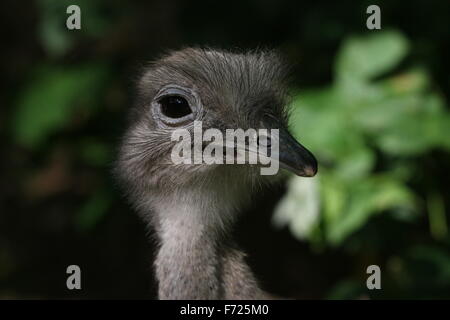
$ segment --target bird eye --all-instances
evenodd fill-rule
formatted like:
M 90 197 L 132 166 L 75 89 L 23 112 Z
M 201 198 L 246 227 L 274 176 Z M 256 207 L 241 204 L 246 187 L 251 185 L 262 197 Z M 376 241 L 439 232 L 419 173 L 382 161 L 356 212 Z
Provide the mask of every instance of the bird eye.
M 163 126 L 178 127 L 188 125 L 195 120 L 201 107 L 201 102 L 197 93 L 193 89 L 172 85 L 163 87 L 155 97 L 152 102 L 152 113 L 155 120 Z
M 192 113 L 192 110 L 187 100 L 180 96 L 173 95 L 171 96 L 166 96 L 161 98 L 158 102 L 160 106 L 161 113 L 165 116 L 169 118 L 177 119 L 182 118 Z

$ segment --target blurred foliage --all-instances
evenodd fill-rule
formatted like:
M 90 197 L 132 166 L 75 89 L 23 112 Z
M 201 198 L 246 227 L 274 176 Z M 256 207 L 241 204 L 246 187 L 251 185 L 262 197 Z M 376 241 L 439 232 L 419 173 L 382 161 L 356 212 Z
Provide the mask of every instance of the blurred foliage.
M 111 171 L 117 145 L 123 131 L 127 108 L 132 102 L 132 82 L 140 64 L 167 50 L 189 45 L 202 45 L 232 48 L 278 47 L 293 65 L 292 132 L 319 158 L 319 176 L 313 179 L 289 178 L 286 191 L 282 187 L 260 194 L 239 225 L 238 239 L 248 252 L 251 265 L 270 290 L 280 295 L 301 298 L 450 298 L 450 239 L 448 231 L 449 196 L 450 126 L 448 106 L 449 72 L 448 1 L 413 1 L 407 5 L 400 1 L 381 1 L 383 31 L 366 32 L 365 9 L 372 2 L 362 2 L 242 1 L 217 2 L 213 7 L 207 0 L 185 2 L 153 0 L 137 2 L 70 0 L 37 0 L 32 2 L 2 1 L 1 20 L 8 25 L 2 37 L 8 45 L 0 52 L 3 84 L 0 99 L 0 148 L 3 156 L 0 160 L 0 298 L 107 298 L 154 297 L 154 283 L 149 269 L 151 252 L 143 225 L 117 189 Z M 75 262 L 82 266 L 87 290 L 77 293 L 64 289 L 65 267 Z M 369 292 L 365 286 L 366 267 L 371 264 L 381 265 L 383 290 Z M 81 6 L 82 30 L 68 31 L 65 25 L 67 5 Z M 270 225 L 271 218 L 279 226 L 288 226 L 278 231 Z
M 25 146 L 35 148 L 42 144 L 48 136 L 58 130 L 67 126 L 75 111 L 79 113 L 84 112 L 95 112 L 95 102 L 99 100 L 95 95 L 101 92 L 100 88 L 106 69 L 100 64 L 93 65 L 79 66 L 74 68 L 43 67 L 37 71 L 30 82 L 29 87 L 24 90 L 23 94 L 17 104 L 17 109 L 14 120 L 11 125 L 14 135 L 19 143 Z
M 443 98 L 439 92 L 432 88 L 428 74 L 422 69 L 414 69 L 375 80 L 395 67 L 407 53 L 408 42 L 401 33 L 390 31 L 365 37 L 351 38 L 345 41 L 337 56 L 335 81 L 331 87 L 323 89 L 304 90 L 294 99 L 292 127 L 296 135 L 315 152 L 321 165 L 319 177 L 310 181 L 296 176 L 291 183 L 293 196 L 288 195 L 280 205 L 276 218 L 278 222 L 287 221 L 294 225 L 302 225 L 303 231 L 294 233 L 301 237 L 307 236 L 310 240 L 338 245 L 351 233 L 362 227 L 372 215 L 390 209 L 401 218 L 412 217 L 415 209 L 414 193 L 408 186 L 408 181 L 414 173 L 414 164 L 410 160 L 436 147 L 450 150 L 450 114 L 445 108 Z M 430 205 L 430 225 L 446 226 L 445 216 L 436 212 L 440 210 Z M 301 196 L 295 193 L 298 188 L 313 191 L 301 201 Z M 446 237 L 446 229 L 439 231 L 432 227 L 433 237 Z M 376 170 L 377 157 L 383 157 L 385 161 L 383 170 Z M 319 203 L 323 204 L 321 219 L 308 217 L 319 215 Z M 320 188 L 314 186 L 319 182 Z M 320 193 L 321 197 L 313 193 Z
M 425 203 L 420 203 L 419 198 L 409 184 L 420 166 L 420 156 L 434 149 L 450 150 L 450 116 L 442 95 L 434 86 L 426 70 L 418 67 L 392 72 L 408 53 L 409 43 L 403 34 L 393 31 L 385 31 L 362 37 L 351 37 L 344 41 L 336 57 L 334 83 L 323 89 L 299 90 L 293 101 L 292 128 L 297 137 L 317 155 L 320 167 L 318 176 L 312 179 L 297 177 L 290 178 L 288 191 L 279 204 L 274 217 L 275 224 L 282 226 L 288 224 L 294 235 L 301 239 L 307 239 L 318 248 L 328 244 L 334 246 L 345 245 L 345 239 L 365 226 L 373 215 L 390 212 L 394 218 L 407 222 L 418 218 L 418 213 L 427 209 L 431 236 L 438 240 L 448 239 L 447 222 L 441 194 L 431 185 L 425 190 L 428 196 Z M 434 265 L 436 286 L 449 287 L 448 265 L 450 254 L 433 248 L 430 252 L 422 248 L 414 251 L 420 259 Z M 351 282 L 345 282 L 329 297 L 346 297 L 354 288 Z

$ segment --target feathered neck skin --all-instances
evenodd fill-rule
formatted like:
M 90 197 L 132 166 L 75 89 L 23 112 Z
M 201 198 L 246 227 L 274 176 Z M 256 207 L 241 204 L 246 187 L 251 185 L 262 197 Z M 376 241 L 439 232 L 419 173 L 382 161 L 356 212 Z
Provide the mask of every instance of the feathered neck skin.
M 244 254 L 240 252 L 228 236 L 237 211 L 247 199 L 243 199 L 243 195 L 250 192 L 243 193 L 239 184 L 228 188 L 223 184 L 215 184 L 223 187 L 213 188 L 207 184 L 196 188 L 177 188 L 171 193 L 153 197 L 152 206 L 153 216 L 150 223 L 155 227 L 159 241 L 159 249 L 155 262 L 156 275 L 159 285 L 159 299 L 260 299 L 265 298 L 265 294 L 258 286 L 251 271 L 244 260 Z

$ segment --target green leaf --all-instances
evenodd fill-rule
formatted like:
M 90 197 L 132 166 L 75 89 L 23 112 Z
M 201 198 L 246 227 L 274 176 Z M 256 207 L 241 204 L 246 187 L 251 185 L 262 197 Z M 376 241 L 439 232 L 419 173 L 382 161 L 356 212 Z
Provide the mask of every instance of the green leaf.
M 430 87 L 431 81 L 428 72 L 422 68 L 416 68 L 411 70 L 392 77 L 381 82 L 380 86 L 381 85 L 389 94 L 398 95 L 414 94 L 422 92 Z
M 422 114 L 423 100 L 420 95 L 415 94 L 412 95 L 392 97 L 388 97 L 379 101 L 370 102 L 363 106 L 361 106 L 353 116 L 353 119 L 358 127 L 367 132 L 377 135 L 382 135 L 384 130 L 397 127 L 401 121 L 403 123 L 405 118 L 411 119 L 418 115 Z
M 425 152 L 434 147 L 441 146 L 448 147 L 448 137 L 450 120 L 447 114 L 420 114 L 410 115 L 405 114 L 396 124 L 382 131 L 376 141 L 381 150 L 387 153 L 395 155 L 411 156 Z
M 375 161 L 375 157 L 373 153 L 370 149 L 366 148 L 356 148 L 351 152 L 346 154 L 338 163 L 335 169 L 337 173 L 342 179 L 350 181 L 353 180 L 357 180 L 366 177 L 370 172 L 374 166 Z
M 326 226 L 332 225 L 334 222 L 339 220 L 345 213 L 345 208 L 348 201 L 349 193 L 349 186 L 336 175 L 332 172 L 322 171 L 321 174 L 321 193 L 323 206 L 324 216 L 324 221 Z
M 353 184 L 349 192 L 349 197 L 345 207 L 339 217 L 333 221 L 329 221 L 327 226 L 328 234 L 328 239 L 331 244 L 338 245 L 349 235 L 360 228 L 374 214 L 393 208 L 400 207 L 412 209 L 413 205 L 413 195 L 406 187 L 394 180 L 388 177 L 379 176 L 375 176 L 364 180 L 357 184 Z
M 330 161 L 334 161 L 338 158 L 345 157 L 347 153 L 361 146 L 361 135 L 352 127 L 352 123 L 349 120 L 348 111 L 343 104 L 341 104 L 334 90 L 328 88 L 322 90 L 306 91 L 302 94 L 295 97 L 292 104 L 291 121 L 291 129 L 294 136 L 303 144 L 312 150 L 315 155 L 320 159 Z
M 94 138 L 87 138 L 82 141 L 80 148 L 80 154 L 83 160 L 87 163 L 93 166 L 105 166 L 111 159 L 111 151 L 109 145 Z
M 356 78 L 363 80 L 368 80 L 380 75 L 396 66 L 407 54 L 409 45 L 407 40 L 401 33 L 394 31 L 384 31 L 375 33 L 362 37 L 352 37 L 344 42 L 336 60 L 336 71 L 337 79 Z
M 66 53 L 70 49 L 74 42 L 74 38 L 72 34 L 67 30 L 66 26 L 62 23 L 60 18 L 65 12 L 65 10 L 61 10 L 59 18 L 51 15 L 43 19 L 42 20 L 39 31 L 40 40 L 44 48 L 45 48 L 49 55 L 54 56 L 60 56 Z
M 105 215 L 112 202 L 111 193 L 104 191 L 100 191 L 94 194 L 87 202 L 83 204 L 78 213 L 75 217 L 75 223 L 77 227 L 81 230 L 87 230 L 92 228 L 99 223 L 99 222 Z
M 73 114 L 74 109 L 77 105 L 76 102 L 83 102 L 83 107 L 90 107 L 93 92 L 97 92 L 104 79 L 105 69 L 99 65 L 94 66 L 88 65 L 64 69 L 66 68 L 53 66 L 44 68 L 36 72 L 28 86 L 21 92 L 20 97 L 17 102 L 16 112 L 14 116 L 11 128 L 17 142 L 27 147 L 34 148 L 40 144 L 52 133 L 66 126 Z
M 344 300 L 357 299 L 365 294 L 367 289 L 361 284 L 361 281 L 351 280 L 342 280 L 336 284 L 330 291 L 325 299 L 332 300 Z

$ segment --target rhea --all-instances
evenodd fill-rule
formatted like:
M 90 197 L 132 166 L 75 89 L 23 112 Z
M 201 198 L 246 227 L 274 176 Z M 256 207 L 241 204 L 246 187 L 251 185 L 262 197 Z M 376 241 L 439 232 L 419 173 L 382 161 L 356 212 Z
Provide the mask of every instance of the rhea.
M 286 89 L 287 69 L 277 53 L 270 51 L 259 51 L 244 53 L 198 48 L 187 48 L 179 51 L 171 52 L 147 66 L 137 84 L 137 100 L 130 113 L 130 124 L 123 138 L 117 163 L 117 171 L 134 206 L 144 220 L 156 233 L 158 249 L 154 264 L 160 299 L 263 299 L 271 297 L 260 288 L 256 279 L 245 260 L 245 255 L 237 246 L 231 235 L 234 222 L 242 208 L 250 202 L 253 191 L 274 178 L 261 175 L 258 164 L 198 164 L 174 163 L 170 158 L 175 143 L 171 138 L 173 131 L 181 128 L 192 130 L 194 121 L 202 121 L 203 127 L 224 131 L 229 128 L 256 128 L 279 129 L 279 147 L 278 160 L 281 166 L 301 176 L 315 176 L 317 169 L 317 163 L 313 155 L 290 135 L 287 128 Z

